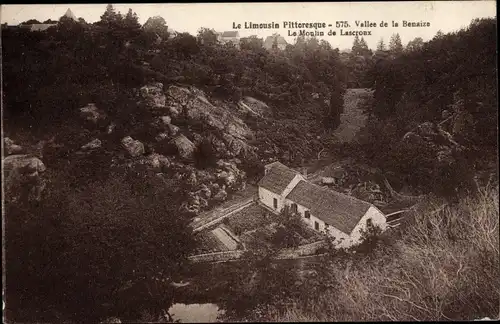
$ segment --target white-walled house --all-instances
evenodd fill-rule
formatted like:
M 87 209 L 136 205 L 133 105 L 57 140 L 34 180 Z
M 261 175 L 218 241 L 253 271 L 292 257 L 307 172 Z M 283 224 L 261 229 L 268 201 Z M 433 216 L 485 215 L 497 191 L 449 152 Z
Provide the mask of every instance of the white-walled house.
M 334 243 L 339 247 L 349 247 L 361 242 L 361 233 L 371 224 L 379 227 L 384 231 L 387 227 L 385 215 L 375 206 L 360 199 L 324 188 L 309 182 L 299 173 L 278 162 L 274 162 L 265 166 L 265 174 L 259 183 L 259 202 L 278 213 L 287 205 L 301 216 L 304 222 L 317 231 L 327 232 L 335 238 Z
M 295 185 L 305 178 L 299 173 L 278 162 L 274 162 L 265 166 L 265 176 L 260 181 L 258 185 L 259 199 L 263 204 L 278 212 L 283 208 L 286 196 L 291 192 Z

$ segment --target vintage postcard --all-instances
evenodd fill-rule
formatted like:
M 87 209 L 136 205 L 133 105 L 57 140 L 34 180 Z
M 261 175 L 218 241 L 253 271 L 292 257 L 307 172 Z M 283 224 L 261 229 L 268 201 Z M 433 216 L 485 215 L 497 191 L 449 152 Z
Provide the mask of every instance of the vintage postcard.
M 422 321 L 499 320 L 500 297 L 498 178 L 498 111 L 497 22 L 495 1 L 386 2 L 49 4 L 1 5 L 2 171 L 3 320 L 8 323 L 105 323 L 355 321 Z

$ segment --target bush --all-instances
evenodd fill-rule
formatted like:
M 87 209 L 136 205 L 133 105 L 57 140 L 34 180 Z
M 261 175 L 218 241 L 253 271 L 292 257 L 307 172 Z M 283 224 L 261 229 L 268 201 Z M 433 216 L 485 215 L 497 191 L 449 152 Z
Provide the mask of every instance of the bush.
M 324 264 L 317 270 L 321 272 L 321 284 L 326 286 L 317 295 L 307 294 L 308 298 L 295 299 L 292 305 L 280 310 L 273 306 L 259 319 L 269 321 L 294 321 L 301 320 L 346 321 L 356 320 L 365 321 L 414 321 L 469 320 L 486 317 L 497 318 L 500 301 L 499 237 L 498 187 L 482 189 L 478 196 L 466 198 L 456 205 L 436 209 L 435 203 L 429 203 L 428 208 L 415 216 L 415 220 L 403 232 L 400 238 L 390 246 L 383 246 L 375 250 L 372 258 L 367 259 L 362 255 L 344 255 Z M 312 278 L 303 285 L 310 292 L 315 290 Z

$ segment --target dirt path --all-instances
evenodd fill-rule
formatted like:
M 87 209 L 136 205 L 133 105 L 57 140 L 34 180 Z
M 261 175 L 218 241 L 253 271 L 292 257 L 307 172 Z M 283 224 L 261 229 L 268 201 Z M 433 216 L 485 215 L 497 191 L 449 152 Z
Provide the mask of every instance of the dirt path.
M 371 97 L 374 93 L 369 89 L 347 89 L 344 98 L 344 111 L 341 115 L 341 125 L 335 130 L 335 134 L 341 142 L 350 142 L 354 140 L 359 130 L 365 125 L 367 117 L 363 112 L 361 108 L 363 102 Z

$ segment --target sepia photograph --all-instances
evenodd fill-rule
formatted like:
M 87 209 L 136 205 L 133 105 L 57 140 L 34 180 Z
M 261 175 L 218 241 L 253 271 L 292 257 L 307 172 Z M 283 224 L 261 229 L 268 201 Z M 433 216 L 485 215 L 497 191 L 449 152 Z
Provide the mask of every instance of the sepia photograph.
M 4 4 L 0 6 L 1 35 L 2 209 L 2 319 L 4 323 L 198 323 L 237 322 L 499 321 L 500 313 L 497 1 L 478 1 L 295 2 L 227 3 Z

